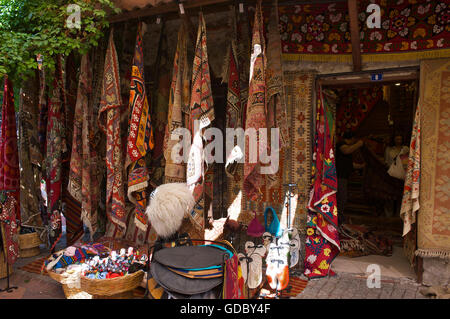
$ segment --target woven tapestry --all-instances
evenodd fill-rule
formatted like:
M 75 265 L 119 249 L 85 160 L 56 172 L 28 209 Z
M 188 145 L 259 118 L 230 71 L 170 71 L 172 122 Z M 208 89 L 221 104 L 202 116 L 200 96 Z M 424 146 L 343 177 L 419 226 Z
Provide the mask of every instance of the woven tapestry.
M 212 93 L 211 88 L 208 56 L 207 51 L 207 42 L 205 21 L 202 12 L 199 15 L 199 22 L 192 74 L 192 84 L 190 98 L 190 116 L 189 127 L 192 137 L 192 143 L 189 154 L 186 172 L 187 176 L 186 181 L 196 201 L 194 208 L 190 215 L 193 224 L 199 232 L 203 232 L 208 215 L 212 208 L 213 186 L 213 170 L 211 166 L 207 166 L 203 146 L 204 139 L 202 130 L 211 124 L 215 117 Z
M 68 190 L 73 197 L 75 199 L 81 203 L 81 219 L 85 226 L 89 228 L 91 237 L 97 231 L 97 210 L 99 199 L 99 184 L 97 178 L 97 156 L 96 151 L 92 144 L 94 140 L 94 121 L 93 108 L 89 101 L 92 94 L 92 66 L 89 55 L 85 54 L 82 58 L 81 62 L 79 79 L 73 124 L 73 133 Z
M 419 197 L 420 207 L 417 214 L 418 240 L 418 249 L 415 253 L 422 257 L 438 257 L 450 259 L 450 185 L 449 181 L 450 171 L 450 158 L 448 154 L 450 147 L 450 64 L 450 59 L 439 59 L 435 60 L 422 61 L 421 66 L 420 96 L 421 106 L 421 152 L 420 193 Z
M 144 232 L 147 230 L 147 218 L 145 215 L 145 208 L 147 205 L 147 196 L 146 189 L 148 185 L 149 177 L 149 172 L 146 164 L 145 157 L 154 147 L 153 131 L 151 121 L 151 115 L 150 104 L 148 100 L 145 87 L 143 45 L 143 36 L 142 23 L 139 23 L 132 66 L 132 70 L 130 86 L 129 108 L 131 114 L 129 132 L 127 144 L 127 155 L 126 166 L 128 169 L 128 198 L 135 206 L 134 212 L 136 225 Z
M 247 197 L 253 201 L 257 200 L 262 194 L 261 188 L 264 183 L 263 173 L 261 175 L 261 160 L 259 155 L 268 150 L 268 144 L 260 135 L 260 129 L 267 129 L 267 97 L 266 74 L 267 62 L 265 41 L 263 31 L 263 16 L 261 6 L 261 1 L 258 1 L 256 8 L 252 38 L 252 49 L 250 69 L 250 78 L 247 108 L 245 114 L 245 130 L 254 130 L 257 144 L 254 149 L 250 149 L 250 136 L 245 136 L 245 151 L 244 178 L 243 189 Z
M 164 142 L 164 155 L 166 162 L 164 183 L 181 182 L 186 182 L 186 166 L 184 162 L 178 163 L 174 161 L 172 152 L 174 147 L 179 141 L 171 139 L 171 135 L 176 129 L 184 126 L 183 115 L 182 110 L 187 108 L 189 104 L 190 84 L 188 75 L 189 68 L 187 62 L 187 40 L 188 36 L 185 24 L 182 22 L 178 35 L 178 39 L 175 57 L 173 63 L 173 69 L 172 80 L 170 88 L 169 104 L 165 137 Z
M 309 198 L 311 166 L 311 118 L 313 106 L 313 89 L 315 74 L 303 72 L 284 72 L 283 81 L 286 104 L 290 140 L 286 151 L 281 150 L 279 162 L 280 166 L 277 175 L 280 182 L 275 186 L 267 188 L 265 183 L 262 188 L 262 194 L 258 201 L 250 201 L 242 190 L 243 180 L 243 166 L 239 165 L 235 175 L 227 179 L 228 214 L 231 218 L 247 224 L 254 218 L 253 211 L 257 213 L 258 218 L 262 221 L 264 209 L 268 206 L 272 206 L 281 218 L 281 224 L 286 225 L 287 212 L 285 206 L 287 199 L 286 195 L 287 189 L 282 185 L 288 183 L 295 183 L 298 187 L 294 187 L 291 202 L 291 225 L 303 232 L 305 228 L 308 198 Z
M 342 136 L 344 132 L 349 130 L 354 132 L 358 129 L 365 118 L 366 118 L 377 103 L 383 99 L 383 91 L 382 86 L 373 86 L 370 88 L 365 88 L 360 90 L 346 89 L 339 91 L 340 100 L 336 117 L 336 136 Z
M 320 90 L 318 90 L 315 133 L 315 141 L 313 157 L 311 188 L 310 196 L 308 205 L 307 232 L 304 264 L 305 268 L 304 274 L 309 278 L 316 278 L 335 275 L 331 268 L 331 264 L 340 251 L 340 243 L 338 229 L 338 213 L 336 197 L 337 189 L 337 178 L 333 148 L 334 144 L 334 137 L 331 135 L 333 119 L 329 117 L 328 102 Z
M 65 145 L 64 136 L 64 117 L 63 115 L 64 107 L 63 103 L 64 99 L 63 81 L 61 57 L 57 57 L 56 68 L 52 88 L 52 93 L 48 100 L 48 114 L 46 138 L 46 189 L 48 198 L 47 211 L 47 220 L 49 232 L 49 243 L 52 249 L 58 242 L 62 234 L 61 214 L 62 208 L 62 200 L 61 195 L 62 191 L 61 170 L 63 149 Z
M 100 127 L 106 135 L 106 202 L 106 213 L 109 220 L 120 227 L 125 231 L 127 215 L 125 209 L 125 197 L 123 169 L 124 163 L 124 157 L 121 137 L 120 122 L 121 110 L 123 107 L 120 89 L 119 68 L 117 54 L 114 43 L 113 30 L 111 30 L 105 60 L 102 88 L 102 92 L 100 102 L 100 108 L 98 116 L 98 123 Z
M 448 1 L 408 0 L 401 1 L 371 0 L 361 0 L 359 4 L 358 14 L 360 31 L 360 37 L 363 62 L 374 61 L 403 60 L 450 56 L 450 30 L 449 5 Z M 350 26 L 347 2 L 302 4 L 291 6 L 279 6 L 281 36 L 284 56 L 287 60 L 299 60 L 345 62 L 351 62 L 351 51 Z M 372 12 L 367 13 L 366 9 L 370 3 L 378 4 L 381 8 L 381 23 L 380 28 L 368 28 L 366 22 Z

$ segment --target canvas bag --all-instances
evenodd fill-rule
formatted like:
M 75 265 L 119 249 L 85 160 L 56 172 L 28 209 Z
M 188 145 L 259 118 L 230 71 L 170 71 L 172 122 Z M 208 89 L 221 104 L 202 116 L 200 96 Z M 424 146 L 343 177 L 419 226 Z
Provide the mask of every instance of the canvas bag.
M 250 236 L 254 237 L 258 237 L 262 236 L 265 231 L 265 227 L 261 224 L 257 218 L 256 212 L 254 212 L 254 216 L 255 215 L 252 221 L 248 224 L 247 233 Z
M 281 237 L 283 232 L 282 231 L 281 225 L 276 213 L 274 209 L 270 206 L 268 206 L 265 210 L 264 214 L 265 224 L 265 230 L 271 234 L 276 237 Z M 267 216 L 269 212 L 270 210 L 272 213 L 272 221 L 269 226 L 268 224 L 267 226 Z
M 388 174 L 393 177 L 399 179 L 405 180 L 406 174 L 400 155 L 397 155 L 394 161 L 391 165 L 388 170 Z

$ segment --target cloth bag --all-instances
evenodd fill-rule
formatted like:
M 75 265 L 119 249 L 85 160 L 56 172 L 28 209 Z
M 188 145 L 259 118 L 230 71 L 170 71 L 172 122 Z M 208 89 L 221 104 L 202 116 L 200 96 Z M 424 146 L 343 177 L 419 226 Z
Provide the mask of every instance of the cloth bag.
M 261 224 L 257 218 L 256 212 L 254 212 L 254 216 L 255 215 L 252 221 L 248 224 L 247 233 L 250 236 L 254 237 L 258 237 L 262 236 L 265 231 L 265 227 Z
M 276 237 L 281 237 L 283 232 L 282 229 L 280 222 L 274 209 L 270 206 L 268 206 L 265 210 L 264 214 L 265 224 L 265 230 L 271 234 Z M 267 226 L 267 219 L 269 211 L 273 212 L 272 213 L 272 221 L 269 226 L 268 224 Z
M 391 165 L 388 170 L 388 174 L 393 177 L 399 179 L 405 180 L 406 174 L 400 155 L 397 155 L 394 161 Z

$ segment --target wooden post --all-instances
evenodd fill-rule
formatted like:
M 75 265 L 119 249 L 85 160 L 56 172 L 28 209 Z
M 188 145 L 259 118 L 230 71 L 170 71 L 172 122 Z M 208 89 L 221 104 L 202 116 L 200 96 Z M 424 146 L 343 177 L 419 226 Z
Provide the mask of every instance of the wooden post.
M 358 20 L 358 4 L 357 0 L 348 0 L 348 6 L 350 22 L 350 29 L 352 49 L 353 71 L 361 71 L 361 59 L 360 40 L 360 36 Z

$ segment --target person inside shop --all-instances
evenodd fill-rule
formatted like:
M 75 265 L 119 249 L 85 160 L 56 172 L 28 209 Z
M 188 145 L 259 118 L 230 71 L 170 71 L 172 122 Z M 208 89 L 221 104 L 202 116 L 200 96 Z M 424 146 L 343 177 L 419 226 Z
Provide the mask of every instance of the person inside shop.
M 393 141 L 390 146 L 387 146 L 385 150 L 385 163 L 388 168 L 392 165 L 397 156 L 402 155 L 409 154 L 409 147 L 405 145 L 404 144 L 403 140 L 404 140 L 402 135 L 401 134 L 397 134 L 393 136 Z
M 341 141 L 336 144 L 336 167 L 338 182 L 337 201 L 339 221 L 341 225 L 343 221 L 343 215 L 348 196 L 348 180 L 351 174 L 354 169 L 361 169 L 365 167 L 365 163 L 359 164 L 353 161 L 353 154 L 362 147 L 364 146 L 364 141 L 361 139 L 356 139 L 352 131 L 346 131 Z
M 403 170 L 406 172 L 407 168 L 408 157 L 409 151 L 409 147 L 406 145 L 404 145 L 404 140 L 403 135 L 399 134 L 395 134 L 392 139 L 391 145 L 387 146 L 385 150 L 385 164 L 388 171 L 391 166 L 396 160 L 398 155 L 402 161 Z M 385 217 L 391 217 L 398 213 L 399 215 L 400 208 L 400 204 L 401 204 L 400 200 L 394 200 L 393 202 L 389 202 L 385 203 L 384 207 Z

